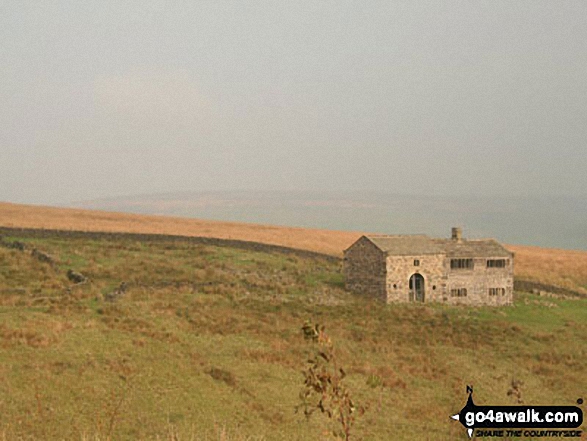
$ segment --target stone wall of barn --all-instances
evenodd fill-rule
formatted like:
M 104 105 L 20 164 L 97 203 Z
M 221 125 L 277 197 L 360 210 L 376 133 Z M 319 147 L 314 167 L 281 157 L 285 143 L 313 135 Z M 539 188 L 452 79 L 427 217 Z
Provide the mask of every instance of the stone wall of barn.
M 358 294 L 371 296 L 381 300 L 386 300 L 386 296 L 385 273 L 386 269 L 385 262 L 385 254 L 367 239 L 363 237 L 356 242 L 348 249 L 345 252 L 343 263 L 343 270 L 345 278 L 345 285 L 346 289 Z
M 450 304 L 462 304 L 475 306 L 484 305 L 492 305 L 497 306 L 513 304 L 513 259 L 506 259 L 506 268 L 487 268 L 487 258 L 473 258 L 473 269 L 451 269 L 450 259 L 443 255 L 415 255 L 411 256 L 388 256 L 386 264 L 387 270 L 386 282 L 387 302 L 410 302 L 410 296 L 409 281 L 413 274 L 420 274 L 424 279 L 425 302 L 438 302 Z M 466 296 L 454 295 L 463 293 L 462 289 L 466 289 Z M 461 290 L 456 292 L 452 290 Z
M 506 258 L 506 266 L 501 268 L 487 266 L 487 259 L 503 259 L 503 257 L 478 257 L 473 259 L 473 268 L 451 268 L 451 259 L 443 254 L 434 254 L 403 256 L 387 255 L 366 238 L 361 238 L 345 252 L 343 267 L 346 288 L 358 294 L 370 296 L 388 302 L 411 302 L 409 283 L 410 278 L 415 274 L 420 274 L 424 280 L 424 302 L 436 302 L 456 305 L 461 304 L 474 306 L 487 305 L 499 306 L 513 304 L 513 256 Z
M 387 276 L 386 280 L 387 296 L 387 302 L 410 302 L 410 297 L 409 281 L 413 274 L 420 274 L 424 279 L 424 302 L 438 302 L 442 301 L 446 286 L 446 274 L 444 266 L 445 260 L 444 255 L 436 255 L 393 256 L 387 256 Z
M 513 258 L 506 259 L 506 266 L 503 268 L 487 268 L 487 262 L 488 258 L 473 258 L 474 264 L 473 269 L 450 269 L 450 260 L 448 257 L 445 263 L 447 270 L 447 281 L 445 302 L 451 304 L 482 305 L 492 305 L 496 306 L 513 304 Z M 453 296 L 454 290 L 463 289 L 464 287 L 467 291 L 467 296 Z

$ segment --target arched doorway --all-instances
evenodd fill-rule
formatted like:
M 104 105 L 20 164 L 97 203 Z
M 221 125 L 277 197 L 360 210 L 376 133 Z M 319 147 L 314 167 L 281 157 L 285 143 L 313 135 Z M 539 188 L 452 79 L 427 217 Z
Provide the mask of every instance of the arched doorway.
M 410 277 L 409 282 L 409 287 L 410 293 L 409 295 L 410 301 L 424 302 L 425 298 L 424 278 L 421 274 L 415 273 Z

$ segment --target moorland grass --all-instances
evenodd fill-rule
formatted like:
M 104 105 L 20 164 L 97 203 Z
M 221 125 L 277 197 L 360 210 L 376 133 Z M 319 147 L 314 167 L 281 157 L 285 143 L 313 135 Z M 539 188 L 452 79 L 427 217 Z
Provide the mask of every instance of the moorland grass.
M 146 243 L 124 238 L 98 241 L 79 239 L 8 237 L 4 241 L 20 240 L 55 257 L 55 265 L 39 262 L 27 252 L 0 247 L 0 438 L 13 439 L 225 439 L 303 440 L 327 439 L 331 423 L 317 415 L 309 420 L 295 412 L 311 347 L 303 338 L 301 328 L 305 321 L 324 324 L 335 346 L 337 359 L 349 375 L 345 380 L 355 399 L 368 408 L 353 429 L 357 439 L 437 440 L 467 439 L 461 426 L 448 418 L 465 404 L 465 385 L 474 384 L 477 404 L 514 404 L 508 393 L 513 380 L 521 380 L 524 403 L 572 405 L 587 394 L 587 301 L 516 293 L 515 306 L 500 308 L 473 308 L 438 305 L 383 305 L 344 292 L 339 264 L 323 259 L 222 248 L 174 241 Z M 106 302 L 102 296 L 116 289 L 124 281 L 128 292 L 116 302 Z M 65 275 L 69 268 L 88 276 L 90 282 L 74 286 Z
M 109 232 L 193 236 L 250 241 L 283 246 L 322 253 L 334 256 L 341 257 L 344 250 L 361 236 L 362 232 L 337 231 L 218 221 L 161 216 L 154 216 L 124 213 L 114 213 L 101 211 L 25 205 L 0 202 L 0 226 L 24 228 L 40 228 L 52 230 Z M 552 249 L 511 244 L 506 247 L 515 254 L 515 275 L 518 280 L 530 281 L 567 289 L 587 297 L 587 251 Z M 216 258 L 224 258 L 220 255 Z

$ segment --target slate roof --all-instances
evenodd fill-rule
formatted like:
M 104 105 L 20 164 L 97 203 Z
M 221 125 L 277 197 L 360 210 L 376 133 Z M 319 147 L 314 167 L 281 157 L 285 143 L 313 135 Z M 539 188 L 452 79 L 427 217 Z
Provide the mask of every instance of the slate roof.
M 366 235 L 368 236 L 364 236 L 382 251 L 395 255 L 410 255 L 433 254 L 443 254 L 444 250 L 430 237 L 423 235 L 384 236 Z
M 459 240 L 434 238 L 424 235 L 399 235 L 395 236 L 377 235 L 366 235 L 365 237 L 382 251 L 389 255 L 412 255 L 443 254 L 449 257 L 460 257 L 464 258 L 481 257 L 510 257 L 513 255 L 494 239 L 487 239 L 471 240 L 463 239 Z

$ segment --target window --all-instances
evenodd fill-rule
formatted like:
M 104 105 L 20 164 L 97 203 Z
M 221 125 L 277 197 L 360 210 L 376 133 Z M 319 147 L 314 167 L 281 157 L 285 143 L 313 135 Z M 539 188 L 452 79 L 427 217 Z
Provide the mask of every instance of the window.
M 451 264 L 451 269 L 473 269 L 474 264 L 473 263 L 473 259 L 451 259 L 450 266 Z
M 420 265 L 420 261 L 416 259 L 415 261 L 414 259 L 414 266 L 418 266 Z
M 451 289 L 451 297 L 466 297 L 467 295 L 467 289 L 465 288 L 459 288 L 457 289 Z
M 505 288 L 489 288 L 488 292 L 489 294 L 489 296 L 497 296 L 502 295 L 500 296 L 505 296 Z
M 506 260 L 504 259 L 488 259 L 487 262 L 487 268 L 505 268 L 506 264 Z

